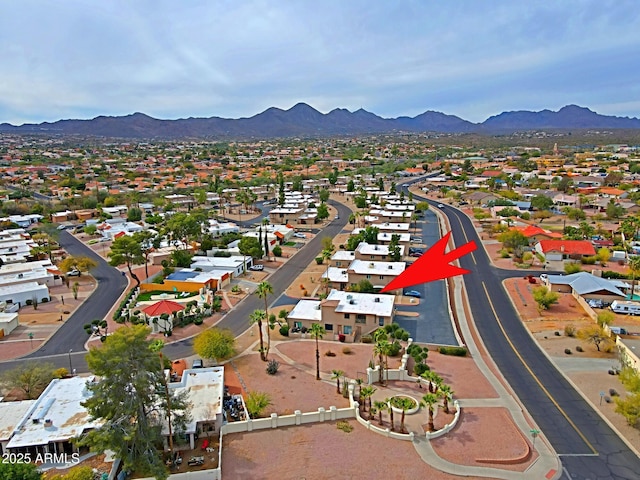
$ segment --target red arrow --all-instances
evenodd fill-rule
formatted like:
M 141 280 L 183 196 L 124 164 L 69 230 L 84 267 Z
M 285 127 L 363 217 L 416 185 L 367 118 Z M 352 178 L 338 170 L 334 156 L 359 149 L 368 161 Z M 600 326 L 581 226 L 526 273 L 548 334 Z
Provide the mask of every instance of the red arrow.
M 400 289 L 416 285 L 459 275 L 470 273 L 470 271 L 450 264 L 453 261 L 477 249 L 477 246 L 473 240 L 445 254 L 445 248 L 452 232 L 449 232 L 416 260 L 413 264 L 381 290 L 382 293 L 392 290 Z

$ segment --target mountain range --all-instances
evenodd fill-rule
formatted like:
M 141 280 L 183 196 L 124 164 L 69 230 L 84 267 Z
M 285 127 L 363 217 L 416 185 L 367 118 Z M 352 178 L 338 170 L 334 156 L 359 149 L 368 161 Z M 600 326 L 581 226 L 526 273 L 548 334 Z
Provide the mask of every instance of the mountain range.
M 640 129 L 640 119 L 601 115 L 587 108 L 574 105 L 565 106 L 556 112 L 552 110 L 503 112 L 480 123 L 473 123 L 456 116 L 433 111 L 427 111 L 414 117 L 384 118 L 362 109 L 353 112 L 338 108 L 324 114 L 304 103 L 299 103 L 287 110 L 272 107 L 252 117 L 235 119 L 217 117 L 168 120 L 155 119 L 143 113 L 136 113 L 124 116 L 99 116 L 89 120 L 64 120 L 16 126 L 6 123 L 0 124 L 0 133 L 78 135 L 119 138 L 162 139 L 196 138 L 209 139 L 230 139 L 308 137 L 323 137 L 345 135 L 378 134 L 403 132 L 466 133 L 491 134 L 533 130 L 624 129 Z

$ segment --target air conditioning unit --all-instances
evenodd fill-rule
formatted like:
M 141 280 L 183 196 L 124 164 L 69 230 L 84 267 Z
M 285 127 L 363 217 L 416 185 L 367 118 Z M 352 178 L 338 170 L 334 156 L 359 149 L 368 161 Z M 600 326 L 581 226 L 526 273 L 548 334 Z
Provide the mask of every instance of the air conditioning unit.
M 374 301 L 377 303 L 381 302 L 380 301 L 380 298 L 378 297 L 376 297 Z
M 374 264 L 372 261 L 369 265 L 369 268 L 374 268 Z
M 349 302 L 349 304 L 353 304 L 351 305 L 355 304 L 355 300 L 354 299 L 350 299 Z
M 388 265 L 388 269 L 391 270 L 393 269 L 393 265 Z

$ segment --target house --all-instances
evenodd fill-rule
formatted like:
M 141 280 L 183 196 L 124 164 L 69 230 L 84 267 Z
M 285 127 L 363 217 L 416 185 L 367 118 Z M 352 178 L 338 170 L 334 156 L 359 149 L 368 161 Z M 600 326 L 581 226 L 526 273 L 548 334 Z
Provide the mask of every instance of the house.
M 625 300 L 627 295 L 625 291 L 630 291 L 632 286 L 620 280 L 611 280 L 602 278 L 591 274 L 587 272 L 578 272 L 578 273 L 567 275 L 548 275 L 542 279 L 549 290 L 560 293 L 571 293 L 577 296 L 578 295 L 586 299 L 596 299 L 611 303 L 615 300 Z
M 31 410 L 36 401 L 37 400 L 24 400 L 26 401 L 6 402 L 0 402 L 0 455 L 5 454 L 7 444 L 17 429 L 20 422 L 28 411 Z
M 11 313 L 0 312 L 0 338 L 9 335 L 19 324 L 18 313 L 15 312 Z
M 0 286 L 0 301 L 4 301 L 8 304 L 16 304 L 21 307 L 35 300 L 41 303 L 50 301 L 50 295 L 47 285 L 40 284 L 35 281 L 30 281 L 25 283 L 9 284 L 11 285 Z
M 559 193 L 552 198 L 554 204 L 559 207 L 575 207 L 578 202 L 578 197 L 573 195 L 568 195 L 563 193 Z
M 214 219 L 210 219 L 209 222 L 208 231 L 215 237 L 217 237 L 227 233 L 238 233 L 240 230 L 238 225 L 234 223 L 230 222 L 219 222 Z
M 361 260 L 384 261 L 389 260 L 389 255 L 390 251 L 388 245 L 371 245 L 365 242 L 361 242 L 355 250 L 355 259 Z M 400 256 L 404 255 L 405 246 L 399 244 Z
M 392 323 L 395 312 L 394 305 L 394 296 L 390 295 L 348 292 L 332 290 L 325 300 L 300 300 L 289 314 L 287 318 L 290 326 L 300 328 L 304 327 L 309 329 L 313 323 L 320 323 L 328 334 L 333 334 L 337 340 L 340 334 L 345 336 L 345 340 L 349 342 L 357 341 L 361 336 L 370 333 L 379 327 Z
M 337 250 L 332 256 L 330 260 L 330 266 L 339 268 L 346 269 L 351 263 L 355 258 L 355 252 L 347 250 Z
M 558 239 L 562 239 L 562 234 L 558 232 L 552 232 L 535 225 L 528 225 L 523 227 L 522 226 L 514 227 L 510 230 L 516 230 L 521 232 L 524 236 L 528 238 L 530 244 L 539 242 L 541 240 Z
M 566 259 L 576 259 L 578 260 L 582 258 L 596 255 L 596 252 L 591 242 L 584 240 L 542 240 L 534 245 L 535 251 L 543 256 L 546 261 L 560 261 Z
M 275 224 L 287 224 L 291 223 L 302 214 L 304 209 L 296 207 L 292 208 L 278 207 L 270 210 L 269 215 L 269 219 L 270 223 Z
M 52 453 L 79 453 L 78 447 L 70 441 L 101 425 L 98 420 L 91 420 L 89 413 L 81 404 L 92 396 L 86 384 L 95 382 L 95 377 L 77 377 L 52 380 L 42 394 L 30 407 L 22 417 L 10 439 L 6 444 L 6 450 L 11 452 L 29 453 L 33 459 L 39 454 Z
M 362 280 L 367 280 L 377 289 L 382 289 L 404 271 L 406 267 L 405 262 L 366 261 L 356 259 L 350 265 L 347 270 L 349 285 L 355 288 Z
M 192 262 L 189 268 L 196 270 L 200 270 L 204 272 L 210 272 L 215 270 L 230 273 L 232 278 L 238 276 L 244 273 L 252 264 L 252 257 L 244 257 L 241 255 L 235 255 L 227 257 L 207 256 L 196 256 L 192 257 Z

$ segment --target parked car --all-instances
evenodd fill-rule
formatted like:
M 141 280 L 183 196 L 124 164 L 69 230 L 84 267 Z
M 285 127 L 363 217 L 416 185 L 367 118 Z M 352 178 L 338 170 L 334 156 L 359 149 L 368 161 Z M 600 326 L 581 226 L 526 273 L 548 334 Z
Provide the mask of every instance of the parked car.
M 415 243 L 422 244 L 423 242 L 422 238 L 418 237 L 412 237 L 410 238 L 411 242 Z
M 599 299 L 589 299 L 587 302 L 590 307 L 595 308 L 604 308 L 604 306 L 605 306 L 603 301 Z
M 443 204 L 438 204 L 438 206 L 437 204 L 438 208 L 443 208 L 446 206 Z
M 412 257 L 419 257 L 425 252 L 421 250 L 416 250 L 414 251 L 410 251 L 409 256 Z
M 405 291 L 404 294 L 406 296 L 418 298 L 421 298 L 421 294 L 419 291 L 413 290 L 408 290 L 410 291 Z
M 81 274 L 81 272 L 80 271 L 76 269 L 73 269 L 66 273 L 67 276 L 80 276 Z
M 253 266 L 249 267 L 249 270 L 256 271 L 262 271 L 264 270 L 264 266 L 262 265 L 251 265 Z
M 293 237 L 297 238 L 301 238 L 305 239 L 307 238 L 305 234 L 301 233 L 295 233 L 294 232 Z

